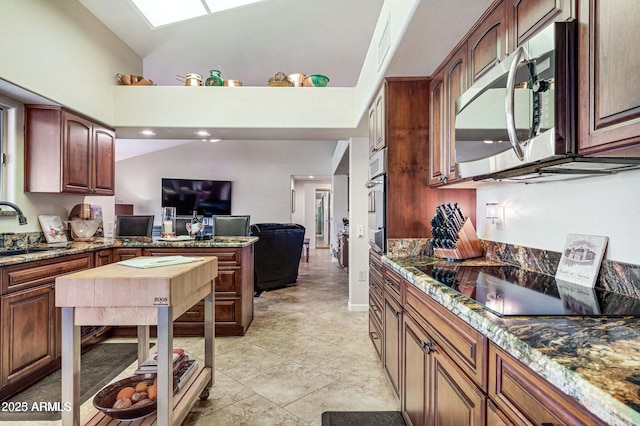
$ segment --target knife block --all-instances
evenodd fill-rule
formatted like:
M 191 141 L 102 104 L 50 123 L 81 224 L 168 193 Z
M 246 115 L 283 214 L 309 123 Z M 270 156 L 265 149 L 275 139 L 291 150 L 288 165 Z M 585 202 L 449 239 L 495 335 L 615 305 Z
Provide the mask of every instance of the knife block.
M 456 235 L 457 239 L 454 249 L 436 248 L 433 249 L 435 256 L 445 259 L 461 260 L 478 257 L 483 255 L 483 250 L 479 239 L 472 223 L 469 219 L 466 219 L 463 225 Z

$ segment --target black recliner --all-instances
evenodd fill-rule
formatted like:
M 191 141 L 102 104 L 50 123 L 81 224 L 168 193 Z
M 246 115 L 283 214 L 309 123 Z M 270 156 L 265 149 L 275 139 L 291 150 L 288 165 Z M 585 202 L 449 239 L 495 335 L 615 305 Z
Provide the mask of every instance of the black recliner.
M 264 291 L 287 286 L 297 281 L 299 263 L 301 258 L 305 229 L 302 225 L 290 223 L 264 223 L 251 225 L 251 234 L 260 238 L 255 244 L 254 291 L 254 295 L 258 296 Z

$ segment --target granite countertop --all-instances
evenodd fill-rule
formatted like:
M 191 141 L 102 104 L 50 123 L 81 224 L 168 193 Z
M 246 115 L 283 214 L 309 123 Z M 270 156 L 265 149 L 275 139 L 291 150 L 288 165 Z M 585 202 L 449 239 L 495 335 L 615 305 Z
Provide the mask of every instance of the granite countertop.
M 609 425 L 640 425 L 640 318 L 552 317 L 499 317 L 477 303 L 433 279 L 414 267 L 431 264 L 440 260 L 432 257 L 416 257 L 388 258 L 383 256 L 384 263 L 498 345 L 561 390 L 575 399 Z M 468 261 L 462 264 L 473 265 L 475 261 Z M 488 264 L 482 259 L 481 264 Z
M 258 239 L 258 237 L 216 237 L 210 240 L 197 241 L 193 240 L 179 241 L 162 241 L 157 238 L 145 237 L 129 237 L 127 238 L 106 239 L 98 238 L 91 242 L 85 242 L 71 241 L 65 246 L 58 248 L 44 244 L 33 245 L 29 248 L 41 249 L 45 251 L 35 251 L 26 253 L 0 257 L 0 266 L 5 266 L 19 264 L 32 261 L 55 258 L 61 256 L 76 254 L 104 249 L 115 248 L 137 248 L 164 247 L 187 248 L 218 248 L 222 247 L 239 248 L 245 247 L 254 244 Z

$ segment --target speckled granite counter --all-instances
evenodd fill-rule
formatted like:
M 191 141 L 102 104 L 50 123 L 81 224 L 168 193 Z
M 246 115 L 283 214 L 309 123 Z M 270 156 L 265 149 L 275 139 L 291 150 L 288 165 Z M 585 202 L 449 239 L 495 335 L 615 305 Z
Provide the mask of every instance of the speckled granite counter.
M 92 242 L 69 242 L 65 247 L 55 248 L 44 244 L 30 245 L 38 249 L 46 249 L 46 251 L 37 251 L 14 255 L 0 257 L 0 266 L 4 266 L 18 264 L 38 260 L 54 258 L 61 256 L 81 253 L 111 248 L 133 248 L 166 247 L 188 248 L 188 247 L 211 248 L 229 247 L 240 248 L 248 246 L 255 243 L 259 237 L 216 237 L 210 240 L 197 241 L 193 240 L 171 241 L 161 241 L 157 238 L 141 237 L 129 237 L 131 238 L 103 239 L 98 238 Z
M 414 257 L 383 258 L 384 263 L 509 353 L 580 403 L 610 425 L 640 425 L 640 318 L 540 317 L 498 317 L 483 307 L 426 275 L 415 267 L 433 263 L 439 259 L 424 256 Z

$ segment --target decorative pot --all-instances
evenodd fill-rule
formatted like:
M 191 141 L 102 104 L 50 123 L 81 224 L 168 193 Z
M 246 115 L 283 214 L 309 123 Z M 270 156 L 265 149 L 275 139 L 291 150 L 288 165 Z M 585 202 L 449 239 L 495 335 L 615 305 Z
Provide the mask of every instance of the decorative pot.
M 221 74 L 219 70 L 210 70 L 210 75 L 205 81 L 205 86 L 223 86 L 223 79 L 221 78 Z

